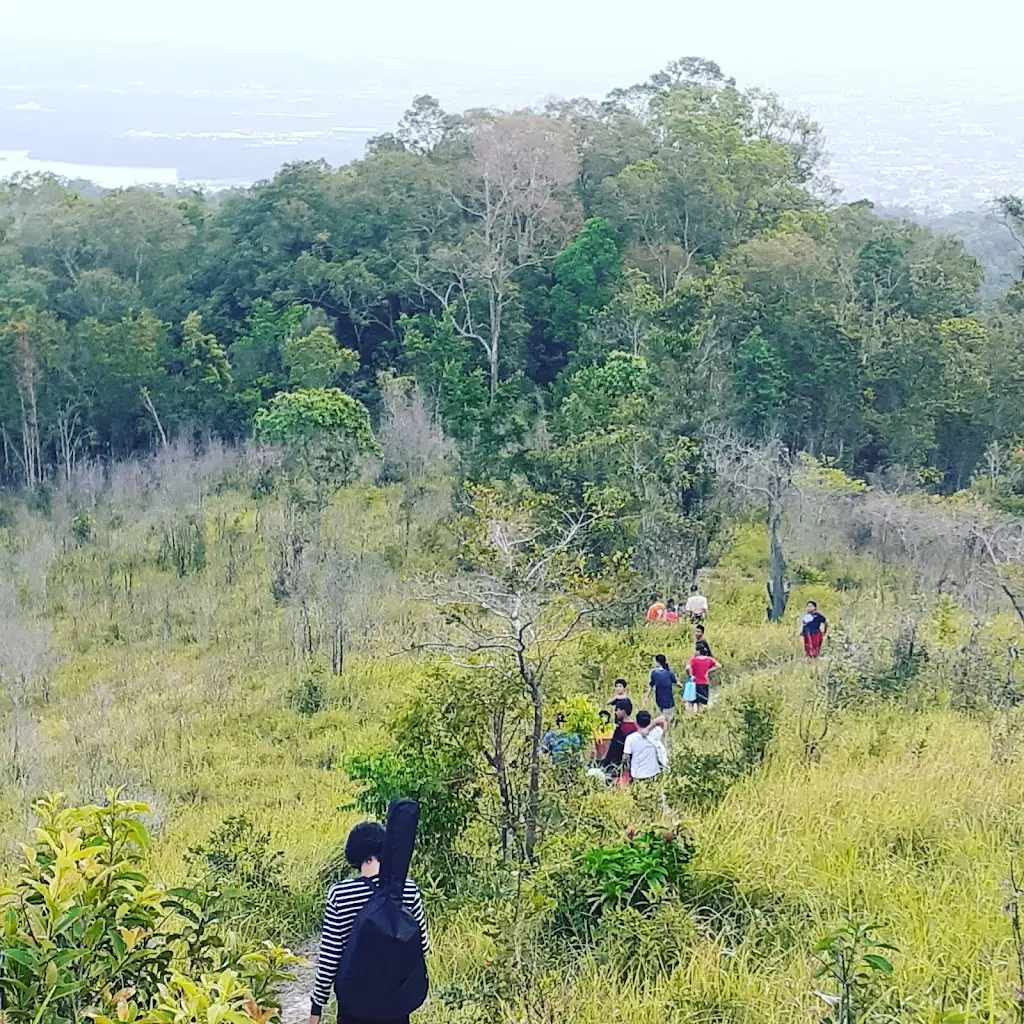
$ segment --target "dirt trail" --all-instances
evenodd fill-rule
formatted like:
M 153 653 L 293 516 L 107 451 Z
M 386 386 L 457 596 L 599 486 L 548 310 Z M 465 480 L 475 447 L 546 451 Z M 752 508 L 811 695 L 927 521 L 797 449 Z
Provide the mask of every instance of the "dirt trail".
M 312 938 L 293 951 L 309 960 L 309 964 L 299 967 L 296 971 L 296 981 L 285 984 L 281 993 L 282 1005 L 281 1024 L 307 1024 L 309 1019 L 310 997 L 314 974 L 314 964 L 317 948 L 317 939 Z

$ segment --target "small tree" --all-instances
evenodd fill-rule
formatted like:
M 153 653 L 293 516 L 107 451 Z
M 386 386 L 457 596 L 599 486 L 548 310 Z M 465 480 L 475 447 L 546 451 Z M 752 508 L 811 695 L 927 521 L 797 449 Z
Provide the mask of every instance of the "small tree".
M 91 1019 L 98 1024 L 111 1024 L 115 1020 L 144 1024 L 204 1020 L 236 1024 L 254 1020 L 268 1022 L 277 1017 L 275 991 L 281 982 L 294 979 L 291 968 L 302 961 L 286 950 L 267 944 L 254 948 L 225 927 L 225 904 L 220 892 L 165 888 L 147 877 L 145 854 L 150 839 L 139 816 L 149 810 L 144 804 L 124 801 L 113 791 L 103 806 L 67 807 L 59 795 L 38 800 L 32 807 L 39 821 L 12 874 L 11 886 L 0 892 L 0 936 L 3 948 L 0 996 L 4 1019 L 16 1024 L 54 1024 Z
M 359 357 L 355 351 L 345 348 L 339 348 L 333 334 L 327 326 L 317 325 L 307 334 L 286 339 L 283 348 L 284 361 L 288 369 L 290 382 L 300 388 L 325 388 L 333 384 L 340 375 L 354 373 L 359 367 Z
M 528 781 L 525 801 L 515 801 L 507 764 L 500 757 L 508 745 L 501 737 L 515 725 L 507 721 L 508 700 L 497 702 L 493 727 L 497 738 L 490 759 L 506 814 L 506 828 L 521 835 L 521 853 L 532 860 L 537 842 L 543 726 L 550 698 L 547 682 L 553 658 L 586 619 L 616 597 L 617 562 L 590 568 L 581 550 L 583 538 L 603 515 L 598 509 L 564 510 L 531 492 L 515 496 L 479 486 L 470 490 L 466 512 L 461 521 L 463 572 L 453 581 L 433 588 L 448 627 L 447 638 L 423 645 L 446 654 L 459 664 L 511 682 L 527 702 Z
M 257 412 L 255 419 L 255 432 L 258 439 L 285 447 L 293 467 L 314 483 L 320 505 L 324 506 L 335 489 L 350 482 L 362 457 L 377 453 L 379 448 L 371 429 L 368 411 L 362 403 L 336 388 L 312 388 L 276 394 L 267 406 Z

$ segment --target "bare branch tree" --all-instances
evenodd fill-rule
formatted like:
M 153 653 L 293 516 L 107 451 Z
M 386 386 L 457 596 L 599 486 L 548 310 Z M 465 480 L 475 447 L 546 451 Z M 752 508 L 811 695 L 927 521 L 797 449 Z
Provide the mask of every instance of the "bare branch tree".
M 440 425 L 426 408 L 421 392 L 413 379 L 382 374 L 378 381 L 384 408 L 378 436 L 382 448 L 385 474 L 394 479 L 413 480 L 445 473 L 453 466 L 456 452 L 453 444 L 446 438 Z
M 770 439 L 761 445 L 755 445 L 728 431 L 710 432 L 707 449 L 720 486 L 728 497 L 742 505 L 756 504 L 764 509 L 769 537 L 770 575 L 770 600 L 769 619 L 779 621 L 784 615 L 788 599 L 785 558 L 781 540 L 781 529 L 785 507 L 784 500 L 793 485 L 793 460 L 789 449 L 777 439 Z
M 456 331 L 481 347 L 487 361 L 492 396 L 497 392 L 507 312 L 516 295 L 516 277 L 524 270 L 553 259 L 576 230 L 580 221 L 579 206 L 570 188 L 578 177 L 578 159 L 571 135 L 564 124 L 530 111 L 480 118 L 474 126 L 471 139 L 473 158 L 470 174 L 450 196 L 469 228 L 459 243 L 435 247 L 425 258 L 402 266 L 417 286 L 451 312 Z

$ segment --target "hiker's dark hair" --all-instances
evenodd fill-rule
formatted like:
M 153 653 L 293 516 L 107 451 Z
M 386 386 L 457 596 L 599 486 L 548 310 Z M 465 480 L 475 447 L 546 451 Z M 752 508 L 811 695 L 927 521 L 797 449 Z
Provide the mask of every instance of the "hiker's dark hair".
M 808 600 L 807 604 L 814 607 L 816 610 L 818 607 L 818 603 L 814 600 Z
M 625 687 L 629 685 L 624 678 L 620 677 L 614 680 L 614 685 L 621 685 Z
M 358 871 L 367 860 L 373 858 L 379 859 L 382 853 L 386 836 L 385 828 L 377 822 L 366 821 L 353 826 L 347 838 L 345 848 L 345 860 Z
M 628 698 L 619 698 L 614 703 L 614 708 L 623 710 L 628 718 L 633 712 L 633 708 L 632 701 Z
M 708 643 L 704 640 L 698 640 L 695 645 L 695 650 L 699 655 L 708 657 L 711 656 L 711 651 Z
M 653 659 L 663 668 L 668 668 L 668 664 L 666 656 L 663 654 L 656 654 Z
M 636 724 L 641 728 L 645 728 L 652 722 L 650 711 L 642 710 L 637 713 L 636 720 Z
M 698 584 L 696 583 L 695 583 L 691 585 L 691 592 L 696 594 L 699 590 Z

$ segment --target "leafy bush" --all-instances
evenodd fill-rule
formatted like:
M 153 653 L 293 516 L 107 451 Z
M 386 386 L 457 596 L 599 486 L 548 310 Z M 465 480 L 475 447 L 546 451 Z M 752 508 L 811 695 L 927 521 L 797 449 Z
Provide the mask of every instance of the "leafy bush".
M 213 890 L 223 919 L 231 926 L 246 935 L 260 935 L 281 938 L 304 934 L 312 923 L 312 901 L 293 892 L 284 881 L 283 851 L 271 849 L 270 832 L 261 830 L 246 815 L 230 816 L 201 844 L 189 848 L 185 859 L 191 873 L 203 879 L 192 891 L 198 899 L 205 890 Z
M 917 634 L 917 622 L 905 620 L 899 627 L 895 635 L 884 647 L 882 659 L 868 679 L 868 691 L 879 696 L 890 697 L 904 695 L 928 663 L 928 647 L 920 641 Z
M 86 510 L 81 510 L 73 518 L 71 524 L 71 530 L 72 534 L 79 542 L 84 543 L 90 539 L 94 535 L 96 525 L 94 517 Z
M 742 774 L 735 756 L 730 752 L 704 752 L 678 744 L 673 751 L 671 771 L 666 782 L 666 798 L 673 807 L 689 806 L 699 810 L 709 810 L 718 805 L 725 797 L 728 791 Z
M 738 750 L 737 769 L 747 772 L 754 770 L 764 762 L 775 734 L 779 707 L 778 698 L 774 695 L 749 692 L 742 695 L 730 710 L 737 726 Z
M 564 721 L 557 728 L 559 732 L 577 736 L 585 741 L 592 736 L 600 724 L 600 717 L 591 700 L 585 696 L 579 695 L 558 701 L 553 709 L 556 721 L 560 716 Z
M 471 733 L 473 710 L 466 709 L 466 721 L 438 714 L 435 697 L 430 690 L 416 697 L 402 714 L 389 723 L 390 741 L 384 745 L 354 753 L 343 760 L 344 768 L 352 779 L 363 784 L 356 801 L 356 807 L 382 821 L 392 800 L 401 796 L 416 799 L 420 805 L 418 844 L 425 854 L 448 861 L 457 840 L 478 811 L 478 755 Z
M 205 524 L 200 514 L 190 513 L 177 516 L 164 528 L 158 562 L 165 568 L 173 568 L 179 577 L 183 578 L 189 575 L 200 573 L 206 568 L 206 545 Z
M 0 986 L 7 1021 L 37 1024 L 75 1024 L 86 1019 L 132 1021 L 146 1024 L 203 1019 L 179 1014 L 187 999 L 197 1006 L 227 999 L 230 1012 L 245 1011 L 264 1022 L 277 1018 L 274 988 L 300 960 L 281 948 L 250 948 L 218 924 L 220 910 L 211 900 L 205 924 L 216 938 L 199 946 L 203 958 L 224 980 L 189 980 L 199 967 L 190 954 L 198 947 L 188 936 L 190 909 L 182 891 L 165 889 L 148 879 L 142 856 L 150 840 L 138 816 L 149 809 L 112 793 L 104 806 L 65 807 L 59 795 L 38 801 L 33 807 L 39 818 L 34 844 L 22 846 L 22 860 L 13 885 L 2 891 L 3 970 Z M 236 1020 L 217 1016 L 204 1019 Z
M 691 840 L 681 832 L 650 829 L 629 835 L 621 842 L 588 850 L 583 856 L 579 867 L 590 882 L 590 902 L 593 910 L 599 911 L 616 906 L 627 906 L 642 909 L 659 902 L 667 889 L 679 889 L 685 879 L 688 865 L 695 855 L 695 848 Z
M 886 995 L 882 980 L 893 972 L 892 963 L 882 954 L 897 948 L 874 937 L 879 927 L 849 920 L 840 928 L 824 937 L 817 946 L 817 962 L 814 975 L 837 991 L 818 993 L 829 1007 L 830 1013 L 825 1019 L 830 1024 L 857 1024 L 864 1021 L 893 1019 L 884 1012 L 883 1002 Z
M 1004 711 L 1024 705 L 1024 687 L 1017 677 L 1018 653 L 1015 646 L 996 648 L 984 644 L 978 632 L 974 630 L 967 642 L 956 651 L 952 660 L 952 693 L 951 706 L 962 712 L 988 719 L 994 711 Z
M 287 691 L 286 698 L 289 707 L 296 712 L 305 716 L 311 716 L 325 710 L 328 705 L 327 691 L 323 681 L 314 676 L 308 676 Z
M 840 643 L 823 682 L 825 702 L 833 707 L 854 706 L 867 700 L 890 699 L 906 696 L 920 679 L 922 671 L 929 663 L 928 647 L 918 638 L 917 623 L 912 620 L 905 620 L 898 625 L 894 635 L 875 644 L 868 644 L 840 634 Z
M 721 802 L 729 790 L 741 777 L 754 771 L 765 761 L 776 732 L 780 702 L 774 694 L 749 691 L 732 700 L 728 708 L 728 721 L 724 723 L 724 736 L 717 739 L 717 749 L 701 749 L 696 738 L 677 744 L 666 784 L 666 797 L 672 806 L 689 806 L 701 810 L 709 810 Z

